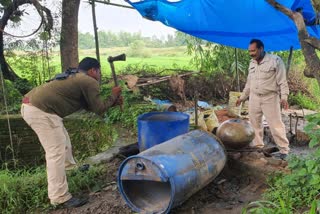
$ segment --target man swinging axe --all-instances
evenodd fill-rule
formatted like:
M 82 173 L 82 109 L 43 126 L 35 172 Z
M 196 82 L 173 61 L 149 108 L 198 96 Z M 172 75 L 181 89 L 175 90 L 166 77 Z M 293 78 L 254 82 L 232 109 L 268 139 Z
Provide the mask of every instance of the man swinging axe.
M 23 118 L 26 122 L 36 133 L 45 151 L 46 164 L 47 168 L 48 196 L 52 205 L 58 205 L 66 208 L 77 207 L 85 204 L 88 200 L 73 197 L 69 191 L 65 169 L 72 168 L 76 164 L 72 154 L 72 147 L 68 133 L 63 124 L 63 118 L 81 109 L 93 112 L 99 115 L 103 114 L 110 108 L 120 104 L 121 88 L 118 86 L 112 88 L 111 95 L 104 100 L 100 95 L 101 65 L 95 58 L 86 57 L 79 63 L 78 68 L 65 71 L 46 83 L 35 88 L 25 95 L 22 101 L 21 112 Z
M 115 87 L 118 87 L 119 86 L 117 78 L 115 71 L 114 63 L 112 62 L 117 61 L 124 61 L 126 60 L 126 56 L 125 54 L 121 54 L 119 55 L 114 57 L 110 56 L 108 57 L 108 61 L 110 65 L 112 73 L 113 80 L 114 80 Z M 123 110 L 123 98 L 121 95 L 118 99 L 118 103 L 120 104 L 120 108 L 122 112 Z

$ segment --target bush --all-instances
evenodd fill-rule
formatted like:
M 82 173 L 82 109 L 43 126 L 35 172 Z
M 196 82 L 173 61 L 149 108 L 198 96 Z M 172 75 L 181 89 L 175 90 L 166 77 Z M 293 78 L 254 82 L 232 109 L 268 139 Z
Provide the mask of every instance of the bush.
M 290 105 L 297 105 L 301 108 L 304 108 L 312 110 L 318 110 L 319 108 L 320 103 L 318 103 L 316 99 L 310 97 L 299 92 L 295 95 L 291 94 L 289 96 L 289 101 Z
M 8 111 L 10 114 L 19 112 L 21 104 L 22 96 L 15 86 L 11 81 L 6 80 L 5 83 L 5 94 L 4 94 L 3 93 L 3 88 L 1 83 L 0 92 L 0 114 L 6 114 L 6 108 L 5 104 L 4 95 L 5 95 L 6 99 L 7 107 L 8 107 Z
M 81 114 L 72 115 L 72 119 L 66 121 L 66 126 L 68 131 L 70 135 L 71 142 L 73 147 L 73 154 L 77 160 L 83 160 L 88 157 L 95 155 L 100 152 L 105 151 L 112 145 L 117 137 L 117 132 L 115 128 L 111 124 L 107 124 L 103 119 L 97 116 L 92 113 L 87 113 Z M 77 117 L 77 119 L 74 118 Z
M 151 57 L 151 52 L 150 50 L 145 48 L 145 43 L 141 40 L 137 40 L 130 44 L 130 46 L 127 55 L 130 57 L 138 57 L 147 58 Z
M 272 213 L 295 213 L 297 210 L 301 210 L 307 207 L 311 207 L 310 213 L 316 213 L 316 207 L 320 208 L 320 202 L 318 199 L 320 192 L 320 122 L 320 113 L 307 116 L 308 123 L 305 129 L 306 133 L 310 136 L 311 140 L 309 144 L 310 147 L 316 149 L 309 156 L 302 158 L 294 156 L 289 159 L 288 166 L 290 170 L 290 174 L 278 173 L 270 177 L 268 180 L 270 187 L 263 196 L 267 201 L 267 203 L 261 204 L 256 208 L 255 208 L 253 213 L 267 213 L 273 209 Z M 285 210 L 285 212 L 280 212 L 281 210 Z

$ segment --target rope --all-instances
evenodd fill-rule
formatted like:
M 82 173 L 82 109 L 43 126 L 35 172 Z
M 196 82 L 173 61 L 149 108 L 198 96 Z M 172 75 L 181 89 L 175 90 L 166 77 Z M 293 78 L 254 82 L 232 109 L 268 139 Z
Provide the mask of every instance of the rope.
M 9 131 L 10 141 L 12 152 L 13 160 L 15 160 L 15 156 L 14 152 L 12 136 L 10 121 L 9 117 L 7 101 L 6 99 L 5 92 L 4 80 L 2 70 L 0 65 L 0 75 L 2 87 L 3 95 L 5 106 L 7 118 L 8 128 Z

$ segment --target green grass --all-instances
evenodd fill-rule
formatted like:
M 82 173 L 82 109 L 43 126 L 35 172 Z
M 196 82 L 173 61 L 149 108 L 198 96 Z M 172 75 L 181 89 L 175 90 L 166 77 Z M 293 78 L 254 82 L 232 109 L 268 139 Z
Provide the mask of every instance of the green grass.
M 2 214 L 11 213 L 42 213 L 50 207 L 49 200 L 47 194 L 47 185 L 46 170 L 42 167 L 31 170 L 22 170 L 16 171 L 0 170 L 0 210 Z M 99 178 L 106 171 L 102 166 L 93 166 L 86 172 L 81 172 L 78 170 L 72 170 L 67 173 L 69 188 L 71 193 L 78 193 L 84 191 L 93 191 L 96 189 L 101 189 L 102 183 Z
M 115 67 L 117 73 L 120 73 L 126 66 L 131 65 L 144 65 L 153 66 L 160 69 L 173 68 L 177 68 L 177 67 L 181 68 L 186 67 L 189 69 L 196 69 L 189 64 L 191 57 L 186 54 L 186 47 L 173 47 L 169 48 L 144 48 L 150 52 L 151 52 L 151 56 L 147 58 L 133 57 L 127 56 L 126 61 L 119 61 L 114 63 Z M 127 53 L 129 49 L 128 47 L 119 47 L 121 48 L 100 49 L 100 58 L 102 70 L 104 75 L 110 76 L 111 72 L 109 64 L 107 61 L 108 56 L 115 56 L 123 53 Z M 80 50 L 79 56 L 80 60 L 84 57 L 87 56 L 95 57 L 95 49 L 89 50 Z
M 114 63 L 116 71 L 119 74 L 126 66 L 131 65 L 146 65 L 154 67 L 159 69 L 182 68 L 193 70 L 197 69 L 190 65 L 191 56 L 186 54 L 186 47 L 174 47 L 170 48 L 144 48 L 151 53 L 151 56 L 146 58 L 134 57 L 127 56 L 126 61 L 119 61 Z M 111 71 L 109 63 L 107 61 L 108 56 L 115 56 L 123 53 L 127 53 L 129 49 L 128 47 L 120 47 L 118 48 L 100 49 L 100 58 L 102 70 L 102 74 L 109 77 L 111 76 Z M 56 73 L 60 72 L 60 57 L 59 52 L 55 52 L 50 55 L 51 57 L 50 66 L 55 66 Z M 93 48 L 88 50 L 79 50 L 79 60 L 80 60 L 87 56 L 92 57 L 96 57 L 95 51 Z M 16 73 L 21 76 L 21 74 L 26 72 L 15 62 L 20 61 L 16 59 L 10 62 L 10 58 L 9 60 L 10 64 Z M 24 53 L 20 52 L 17 52 L 18 55 Z M 39 62 L 39 71 L 41 66 Z
M 176 57 L 156 56 L 158 57 L 142 58 L 138 58 L 132 57 L 134 58 L 127 58 L 127 60 L 123 62 L 116 62 L 114 63 L 116 71 L 120 72 L 122 69 L 129 65 L 135 65 L 137 64 L 142 65 L 146 64 L 146 65 L 161 69 L 171 68 L 175 68 L 180 67 L 178 68 L 186 67 L 190 67 L 189 64 L 189 58 L 187 57 L 180 57 L 174 56 Z M 103 74 L 108 75 L 112 74 L 111 73 L 110 67 L 107 61 L 105 60 L 106 61 L 101 60 L 101 64 L 103 72 Z

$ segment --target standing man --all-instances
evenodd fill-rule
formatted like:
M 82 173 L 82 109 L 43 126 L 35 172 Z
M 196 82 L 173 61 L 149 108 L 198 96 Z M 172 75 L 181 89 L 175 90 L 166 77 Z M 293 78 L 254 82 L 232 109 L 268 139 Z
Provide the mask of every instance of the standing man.
M 248 76 L 246 84 L 242 94 L 236 103 L 237 107 L 249 97 L 249 119 L 255 131 L 255 138 L 253 141 L 251 146 L 255 148 L 264 148 L 263 137 L 262 115 L 264 115 L 269 125 L 273 137 L 279 149 L 279 153 L 274 153 L 275 158 L 285 159 L 289 151 L 289 142 L 286 137 L 286 133 L 284 123 L 282 122 L 280 104 L 284 109 L 288 109 L 288 104 L 287 100 L 289 92 L 286 76 L 286 72 L 284 64 L 280 57 L 274 55 L 268 54 L 264 51 L 264 46 L 263 42 L 257 39 L 251 39 L 249 47 L 249 53 L 252 59 L 250 60 Z
M 100 63 L 94 58 L 85 57 L 79 64 L 78 68 L 70 72 L 57 75 L 56 78 L 48 82 L 33 89 L 25 95 L 22 102 L 21 111 L 22 117 L 26 122 L 36 133 L 45 151 L 46 164 L 47 168 L 48 192 L 48 196 L 52 205 L 61 205 L 66 208 L 82 206 L 87 200 L 81 200 L 74 197 L 69 193 L 65 169 L 74 166 L 75 162 L 72 155 L 72 149 L 70 139 L 63 123 L 63 118 L 81 109 L 85 109 L 100 115 L 104 113 L 108 108 L 122 103 L 121 90 L 120 86 L 112 88 L 112 95 L 106 100 L 101 100 L 99 84 L 101 79 Z

